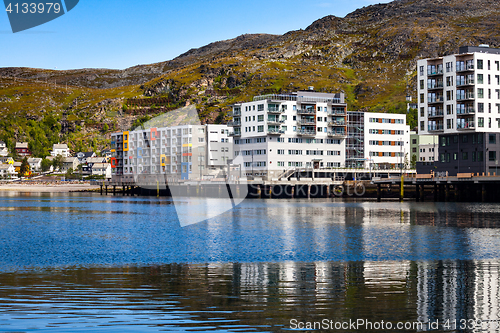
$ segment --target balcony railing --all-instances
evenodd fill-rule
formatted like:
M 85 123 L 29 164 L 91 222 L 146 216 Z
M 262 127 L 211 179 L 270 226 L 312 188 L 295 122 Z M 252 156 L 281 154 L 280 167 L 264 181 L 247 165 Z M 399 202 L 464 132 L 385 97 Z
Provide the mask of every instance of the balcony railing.
M 299 119 L 301 120 L 297 120 L 297 124 L 302 125 L 314 126 L 316 125 L 316 121 L 314 120 L 309 120 Z
M 457 66 L 456 70 L 457 72 L 468 71 L 474 70 L 474 65 L 472 64 L 466 64 L 468 65 L 461 66 Z
M 428 131 L 443 131 L 444 129 L 443 124 L 429 124 L 428 127 Z
M 443 70 L 441 69 L 437 69 L 435 70 L 428 70 L 427 75 L 441 75 L 443 74 Z
M 283 131 L 285 130 L 275 129 L 268 129 L 267 132 L 270 135 L 278 135 L 286 133 Z
M 461 81 L 457 81 L 457 87 L 462 86 L 470 85 L 474 85 L 475 84 L 475 80 L 473 79 L 466 79 L 468 80 Z
M 233 132 L 228 134 L 230 135 L 228 136 L 233 137 L 237 137 L 241 136 L 241 132 Z
M 236 116 L 241 116 L 241 110 L 233 110 L 233 115 Z
M 299 135 L 308 136 L 315 136 L 317 132 L 315 131 L 317 130 L 297 130 L 297 134 Z
M 274 119 L 272 119 L 272 118 L 267 120 L 267 123 L 273 125 L 280 125 L 286 122 L 284 120 Z
M 432 110 L 428 111 L 428 117 L 441 117 L 445 114 L 444 113 L 442 109 L 438 110 Z
M 346 124 L 346 122 L 344 121 L 330 121 L 329 123 L 328 121 L 328 126 L 345 126 Z
M 457 129 L 462 130 L 470 129 L 474 129 L 475 128 L 475 124 L 474 121 L 467 121 L 469 122 L 460 123 L 462 122 L 457 123 Z
M 268 107 L 267 111 L 270 113 L 284 113 L 285 111 L 284 109 L 274 108 Z
M 444 100 L 443 96 L 438 96 L 434 98 L 429 98 L 428 103 L 440 103 L 444 102 Z
M 326 133 L 328 134 L 327 135 L 331 137 L 342 137 L 346 135 L 346 132 L 344 131 L 330 131 Z
M 299 109 L 297 110 L 297 114 L 315 114 L 316 112 L 316 110 L 312 108 L 308 109 Z
M 466 115 L 475 114 L 475 109 L 472 107 L 467 107 L 469 108 L 461 109 L 457 109 L 457 115 Z
M 437 89 L 442 89 L 443 87 L 443 83 L 441 82 L 433 85 L 429 85 L 428 88 L 428 90 Z
M 227 125 L 230 126 L 241 126 L 241 121 L 229 121 Z

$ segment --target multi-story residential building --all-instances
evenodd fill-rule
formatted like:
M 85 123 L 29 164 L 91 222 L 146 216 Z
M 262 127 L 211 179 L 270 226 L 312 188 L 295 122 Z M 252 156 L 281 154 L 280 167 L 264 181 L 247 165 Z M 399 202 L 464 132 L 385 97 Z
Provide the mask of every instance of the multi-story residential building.
M 224 174 L 228 167 L 233 153 L 232 148 L 233 142 L 227 125 L 183 125 L 168 127 L 142 129 L 117 133 L 112 134 L 111 145 L 111 151 L 112 155 L 111 162 L 113 177 L 118 180 L 133 181 L 136 175 L 165 175 L 167 181 L 173 181 L 208 178 L 214 178 Z
M 436 135 L 419 135 L 415 132 L 410 132 L 410 148 L 411 152 L 410 157 L 412 161 L 419 162 L 432 162 L 438 160 L 438 147 L 439 137 Z
M 489 48 L 486 44 L 478 47 L 460 47 L 458 54 L 428 59 L 424 59 L 417 62 L 419 122 L 419 134 L 439 134 L 439 162 L 431 167 L 436 171 L 447 171 L 452 175 L 461 172 L 495 172 L 498 166 L 498 160 L 497 155 L 500 150 L 500 144 L 497 137 L 500 132 L 500 49 Z M 424 165 L 420 164 L 419 172 L 428 172 Z
M 346 116 L 346 106 L 343 93 L 332 94 L 328 93 L 320 93 L 311 91 L 300 91 L 288 94 L 272 94 L 253 97 L 253 101 L 233 105 L 233 120 L 229 125 L 234 127 L 234 150 L 235 156 L 242 156 L 245 176 L 258 177 L 270 180 L 274 178 L 278 178 L 292 169 L 301 168 L 331 168 L 343 166 L 345 161 Z
M 410 161 L 410 129 L 406 122 L 406 115 L 400 114 L 347 111 L 348 134 L 346 150 L 346 166 L 356 168 L 370 168 L 379 169 L 400 168 Z

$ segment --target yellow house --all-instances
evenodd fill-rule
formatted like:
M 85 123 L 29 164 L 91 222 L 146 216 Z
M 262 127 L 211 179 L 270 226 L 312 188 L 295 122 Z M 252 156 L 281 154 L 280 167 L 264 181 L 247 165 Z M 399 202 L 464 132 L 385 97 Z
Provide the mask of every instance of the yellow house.
M 14 162 L 13 164 L 15 168 L 15 172 L 18 173 L 20 172 L 20 167 L 21 169 L 22 162 Z M 24 175 L 22 175 L 20 176 L 26 177 L 31 175 L 31 173 L 29 165 L 27 166 L 27 170 Z
M 0 157 L 0 163 L 3 164 L 14 164 L 14 161 L 12 157 Z

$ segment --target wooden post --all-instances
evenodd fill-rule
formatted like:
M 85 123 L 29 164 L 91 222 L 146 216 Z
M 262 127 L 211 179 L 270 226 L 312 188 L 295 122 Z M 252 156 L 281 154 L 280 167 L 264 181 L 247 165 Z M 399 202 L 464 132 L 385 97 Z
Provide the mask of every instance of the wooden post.
M 436 182 L 434 185 L 434 202 L 437 202 L 438 200 L 438 185 Z
M 105 189 L 105 193 L 107 196 L 108 192 L 108 187 L 106 184 Z
M 404 199 L 404 177 L 405 176 L 401 175 L 400 186 L 400 201 L 402 202 Z
M 381 202 L 381 184 L 377 184 L 377 202 Z
M 257 192 L 258 198 L 261 199 L 261 194 L 262 196 L 261 189 L 261 185 L 258 185 Z
M 308 189 L 307 190 L 307 198 L 310 199 L 311 185 L 307 185 Z
M 421 202 L 424 202 L 425 198 L 425 185 L 423 184 L 421 184 L 420 199 Z
M 100 194 L 103 195 L 103 185 L 100 185 Z
M 486 202 L 487 191 L 486 190 L 486 184 L 483 183 L 481 186 L 481 200 L 482 202 Z
M 444 187 L 445 195 L 445 201 L 449 201 L 450 199 L 450 185 L 448 184 L 446 184 L 444 185 L 445 189 Z

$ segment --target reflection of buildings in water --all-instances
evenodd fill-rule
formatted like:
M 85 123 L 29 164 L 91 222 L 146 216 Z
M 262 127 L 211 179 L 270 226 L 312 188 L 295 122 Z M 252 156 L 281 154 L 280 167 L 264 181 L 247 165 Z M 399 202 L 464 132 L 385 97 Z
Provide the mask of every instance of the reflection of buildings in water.
M 417 262 L 417 305 L 418 321 L 427 322 L 438 320 L 443 321 L 449 320 L 459 322 L 463 319 L 480 319 L 484 321 L 499 320 L 500 312 L 499 301 L 500 297 L 499 276 L 499 269 L 498 262 L 484 261 L 454 261 L 426 262 Z
M 499 265 L 498 261 L 479 261 L 481 262 L 476 262 L 474 290 L 474 296 L 475 300 L 474 305 L 474 318 L 484 321 L 494 321 L 489 324 L 489 328 L 498 328 L 500 317 L 500 310 L 499 303 L 500 297 L 499 274 Z
M 367 287 L 372 287 L 396 290 L 404 292 L 407 287 L 407 280 L 410 274 L 410 261 L 397 261 L 391 262 L 386 261 L 382 262 L 363 262 L 363 271 L 364 285 Z

